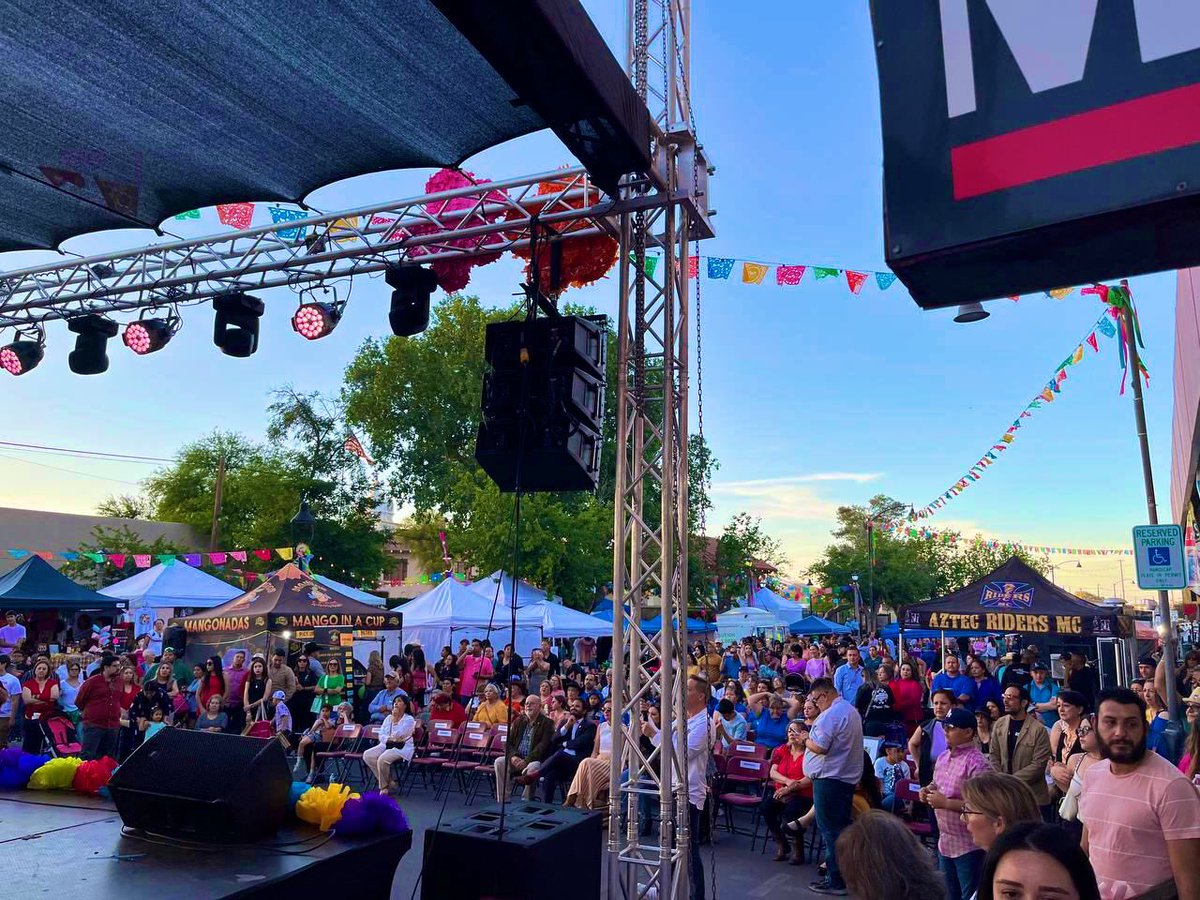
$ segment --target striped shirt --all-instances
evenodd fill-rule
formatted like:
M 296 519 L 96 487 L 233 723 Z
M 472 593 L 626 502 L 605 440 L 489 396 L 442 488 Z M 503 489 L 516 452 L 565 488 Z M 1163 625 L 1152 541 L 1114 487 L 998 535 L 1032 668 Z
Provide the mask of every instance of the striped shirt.
M 1140 895 L 1154 886 L 1174 879 L 1166 842 L 1200 838 L 1200 793 L 1171 763 L 1155 753 L 1147 752 L 1137 770 L 1125 775 L 1114 775 L 1107 759 L 1094 764 L 1084 773 L 1079 805 L 1079 818 L 1085 823 L 1088 833 L 1088 853 L 1104 900 L 1122 900 Z

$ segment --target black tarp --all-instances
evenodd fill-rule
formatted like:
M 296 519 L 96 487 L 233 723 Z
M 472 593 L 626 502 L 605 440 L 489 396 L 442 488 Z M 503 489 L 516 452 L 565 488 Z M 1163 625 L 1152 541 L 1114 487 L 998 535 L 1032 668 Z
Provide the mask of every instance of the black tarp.
M 56 247 L 68 237 L 108 228 L 155 227 L 169 216 L 199 207 L 238 201 L 298 201 L 315 188 L 349 176 L 389 169 L 454 165 L 486 147 L 550 126 L 610 193 L 619 175 L 648 166 L 650 117 L 577 0 L 507 0 L 503 3 L 456 0 L 358 0 L 354 3 L 197 0 L 183 5 L 150 0 L 65 0 L 59 4 L 6 3 L 0 31 L 0 250 Z
M 1080 599 L 1053 584 L 1016 557 L 1012 557 L 994 571 L 959 590 L 937 600 L 900 608 L 900 621 L 906 630 L 912 628 L 983 633 L 1017 633 L 1021 634 L 1096 637 L 1124 637 L 1130 621 L 1116 612 Z
M 123 609 L 125 604 L 91 590 L 77 583 L 55 569 L 41 557 L 33 555 L 15 569 L 0 577 L 0 608 L 22 611 L 53 610 L 102 610 Z
M 357 601 L 319 583 L 293 563 L 289 563 L 248 592 L 222 605 L 188 617 L 173 619 L 171 623 L 184 626 L 190 634 L 202 635 L 218 632 L 254 634 L 269 631 L 333 628 L 356 630 L 395 630 L 401 627 L 400 613 Z

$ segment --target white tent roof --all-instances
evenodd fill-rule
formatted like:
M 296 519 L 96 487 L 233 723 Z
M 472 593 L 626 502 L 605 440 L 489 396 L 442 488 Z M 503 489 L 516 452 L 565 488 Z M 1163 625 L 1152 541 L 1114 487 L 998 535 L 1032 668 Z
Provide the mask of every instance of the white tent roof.
M 500 585 L 500 595 L 498 601 L 499 605 L 509 605 L 512 597 L 513 583 L 512 578 L 502 570 L 497 570 L 489 576 L 479 579 L 470 586 L 469 590 L 487 599 L 489 603 L 496 599 L 497 586 Z M 548 599 L 546 592 L 524 581 L 520 581 L 517 590 L 517 607 L 521 608 L 545 601 L 561 604 L 563 598 L 556 596 Z
M 564 605 L 548 602 L 544 602 L 518 609 L 518 622 L 522 623 L 527 615 L 536 614 L 539 618 L 543 636 L 550 638 L 600 637 L 611 636 L 613 628 L 612 622 L 597 618 Z
M 437 587 L 399 607 L 403 617 L 403 628 L 486 626 L 490 623 L 497 626 L 511 622 L 511 614 L 498 611 L 509 609 L 498 604 L 494 613 L 492 601 L 451 578 L 439 583 Z M 518 625 L 532 625 L 541 619 L 536 613 L 532 616 L 518 609 Z
M 718 627 L 733 625 L 770 628 L 771 627 L 786 626 L 787 622 L 765 608 L 751 607 L 739 607 L 728 610 L 717 615 L 716 620 Z
M 380 606 L 386 605 L 384 599 L 359 589 L 319 574 L 313 573 L 312 577 L 317 582 L 359 602 Z
M 803 604 L 785 599 L 764 586 L 756 592 L 753 597 L 754 606 L 765 609 L 777 615 L 785 622 L 797 620 L 809 613 L 809 607 Z
M 219 606 L 242 594 L 242 590 L 185 563 L 177 562 L 173 565 L 157 564 L 98 591 L 103 595 L 128 601 L 130 607 L 139 606 L 206 609 Z

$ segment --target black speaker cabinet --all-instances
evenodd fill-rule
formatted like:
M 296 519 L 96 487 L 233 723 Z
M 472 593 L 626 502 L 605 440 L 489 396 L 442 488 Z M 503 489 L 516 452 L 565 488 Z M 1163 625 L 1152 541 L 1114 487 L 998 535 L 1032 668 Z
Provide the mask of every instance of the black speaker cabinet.
M 175 625 L 171 625 L 166 627 L 163 633 L 163 639 L 162 644 L 164 648 L 171 647 L 175 649 L 178 658 L 183 659 L 187 644 L 187 631 L 183 626 Z
M 275 832 L 288 817 L 291 777 L 282 746 L 279 741 L 167 728 L 141 745 L 113 775 L 108 788 L 125 825 L 132 828 L 191 841 L 227 844 L 251 842 Z
M 485 897 L 502 900 L 601 900 L 602 815 L 530 801 L 516 801 L 506 805 L 503 836 L 500 832 L 500 805 L 494 804 L 425 832 L 421 900 L 478 900 Z

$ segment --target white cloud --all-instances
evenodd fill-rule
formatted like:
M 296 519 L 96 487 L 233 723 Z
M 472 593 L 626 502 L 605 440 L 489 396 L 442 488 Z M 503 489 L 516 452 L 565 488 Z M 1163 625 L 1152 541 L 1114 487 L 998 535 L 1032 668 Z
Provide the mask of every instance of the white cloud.
M 848 481 L 861 484 L 877 480 L 883 477 L 884 473 L 824 472 L 731 482 L 717 482 L 713 487 L 747 487 L 770 486 L 819 482 L 825 482 Z

